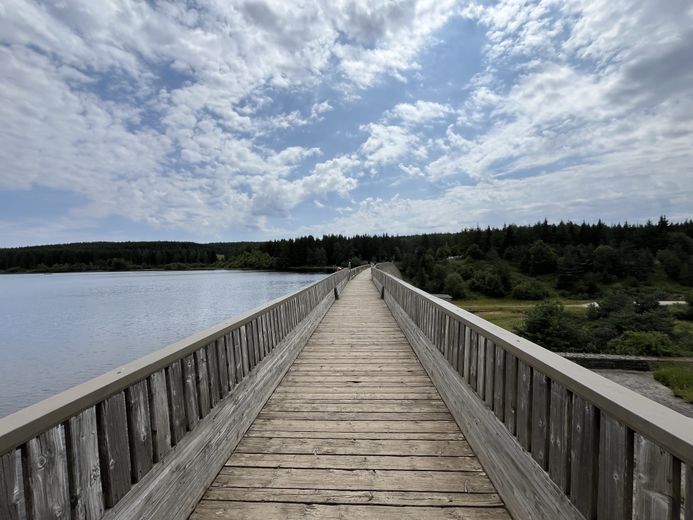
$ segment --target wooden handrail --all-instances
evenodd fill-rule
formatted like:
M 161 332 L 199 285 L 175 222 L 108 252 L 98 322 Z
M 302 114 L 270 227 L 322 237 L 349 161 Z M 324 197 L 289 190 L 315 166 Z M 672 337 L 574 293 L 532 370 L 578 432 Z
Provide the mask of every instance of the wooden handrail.
M 688 476 L 687 493 L 692 501 L 693 421 L 680 414 L 452 304 L 437 298 L 378 269 L 373 269 L 372 277 L 379 290 L 384 289 L 387 301 L 396 303 L 409 317 L 481 399 L 507 427 L 517 440 L 569 496 L 578 509 L 588 518 L 599 510 L 599 518 L 628 518 L 629 507 L 649 507 L 675 515 L 681 504 L 681 484 L 682 464 Z
M 20 500 L 25 499 L 29 518 L 44 518 L 57 509 L 91 510 L 87 517 L 98 518 L 113 505 L 184 437 L 242 382 L 266 356 L 283 343 L 311 312 L 345 287 L 353 270 L 343 269 L 308 286 L 175 343 L 36 404 L 0 419 L 0 517 L 17 518 Z M 17 447 L 22 449 L 23 483 L 16 481 Z

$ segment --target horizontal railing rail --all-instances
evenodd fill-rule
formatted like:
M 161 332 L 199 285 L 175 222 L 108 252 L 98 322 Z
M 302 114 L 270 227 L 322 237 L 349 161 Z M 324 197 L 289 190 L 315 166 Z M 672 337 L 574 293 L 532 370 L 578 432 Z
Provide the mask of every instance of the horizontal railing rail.
M 113 506 L 190 432 L 255 369 L 328 295 L 341 291 L 350 278 L 350 270 L 346 269 L 334 273 L 309 286 L 279 298 L 235 318 L 226 321 L 36 404 L 0 419 L 0 516 L 3 520 L 19 518 L 24 509 L 29 519 L 58 518 L 100 518 L 105 510 Z
M 374 284 L 387 300 L 395 302 L 509 432 L 586 518 L 614 519 L 625 518 L 679 519 L 684 501 L 687 505 L 685 519 L 693 519 L 693 420 L 648 399 L 533 343 L 377 269 L 372 269 Z

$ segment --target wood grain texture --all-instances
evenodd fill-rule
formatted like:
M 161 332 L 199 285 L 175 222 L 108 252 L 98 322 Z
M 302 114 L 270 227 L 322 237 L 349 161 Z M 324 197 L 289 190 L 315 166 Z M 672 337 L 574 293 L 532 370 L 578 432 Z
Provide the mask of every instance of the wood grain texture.
M 70 487 L 70 500 L 73 520 L 99 520 L 104 513 L 104 501 L 101 478 L 99 458 L 96 409 L 92 407 L 72 418 L 65 425 L 65 431 Z
M 182 366 L 184 381 L 184 390 L 186 417 L 188 430 L 192 431 L 196 426 L 200 419 L 199 404 L 199 400 L 197 388 L 197 371 L 195 365 L 195 358 L 192 354 L 182 359 Z
M 208 372 L 209 389 L 210 407 L 215 407 L 218 403 L 220 399 L 219 363 L 218 362 L 218 352 L 216 346 L 216 341 L 206 346 L 206 352 Z
M 187 431 L 186 409 L 183 374 L 181 362 L 179 361 L 174 363 L 166 369 L 166 382 L 169 405 L 169 413 L 171 425 L 171 443 L 175 446 L 183 437 Z
M 533 457 L 544 470 L 548 469 L 549 447 L 549 422 L 550 400 L 550 382 L 547 377 L 533 369 L 532 400 L 532 415 L 531 448 Z
M 200 415 L 202 419 L 211 411 L 211 405 L 209 375 L 207 352 L 207 348 L 200 348 L 195 354 L 196 378 L 198 400 Z
M 598 518 L 607 518 L 617 520 L 631 520 L 633 501 L 633 433 L 629 428 L 606 414 L 602 414 L 600 422 L 599 473 L 597 512 Z
M 508 513 L 502 508 L 429 507 L 401 507 L 342 504 L 333 504 L 327 505 L 308 503 L 287 503 L 216 501 L 202 501 L 190 520 L 206 520 L 211 519 L 230 520 L 235 519 L 260 520 L 284 520 L 330 518 L 361 520 L 366 519 L 399 520 L 420 520 L 424 518 L 428 520 L 510 520 Z
M 67 458 L 63 427 L 57 426 L 26 443 L 22 450 L 24 485 L 27 518 L 31 520 L 70 519 L 69 479 L 68 475 Z
M 120 392 L 97 405 L 97 426 L 99 445 L 100 470 L 106 507 L 112 507 L 128 492 L 131 486 L 131 464 L 128 435 L 126 405 L 124 393 Z
M 531 367 L 525 363 L 518 360 L 517 365 L 517 391 L 516 430 L 516 436 L 521 445 L 525 450 L 530 451 L 531 447 L 532 433 L 532 396 L 533 398 L 532 386 L 533 380 Z
M 648 439 L 635 433 L 634 442 L 634 459 L 633 519 L 638 520 L 678 520 L 680 516 L 681 504 L 681 469 L 679 461 Z
M 572 423 L 570 456 L 571 462 L 570 491 L 570 499 L 586 518 L 596 517 L 597 499 L 599 441 L 599 411 L 592 404 L 574 394 L 572 408 Z
M 549 463 L 548 468 L 549 474 L 553 481 L 566 493 L 570 491 L 570 456 L 572 408 L 572 396 L 563 385 L 552 381 L 551 386 L 549 437 Z
M 127 430 L 131 463 L 132 481 L 137 482 L 153 467 L 152 433 L 147 382 L 143 381 L 132 385 L 124 391 L 127 409 Z
M 0 456 L 0 518 L 10 520 L 19 520 L 20 516 L 21 493 L 23 489 L 22 483 L 18 481 L 17 454 L 16 450 L 13 450 Z
M 504 410 L 504 414 L 499 415 L 499 419 L 503 420 L 510 433 L 516 435 L 517 416 L 518 390 L 517 369 L 518 365 L 517 358 L 508 352 L 505 352 L 505 376 Z
M 158 462 L 170 451 L 172 446 L 171 431 L 171 422 L 169 410 L 169 401 L 167 393 L 166 375 L 164 370 L 153 373 L 148 380 L 150 417 L 153 454 L 154 462 Z

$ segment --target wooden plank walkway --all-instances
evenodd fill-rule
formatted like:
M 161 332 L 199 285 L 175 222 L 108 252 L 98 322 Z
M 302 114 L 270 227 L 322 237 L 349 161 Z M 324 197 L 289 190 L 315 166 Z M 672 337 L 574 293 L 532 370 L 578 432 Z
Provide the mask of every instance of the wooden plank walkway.
M 190 517 L 194 520 L 213 519 L 359 518 L 388 519 L 511 519 L 500 498 L 371 281 L 368 270 L 349 283 L 338 301 L 334 304 Z

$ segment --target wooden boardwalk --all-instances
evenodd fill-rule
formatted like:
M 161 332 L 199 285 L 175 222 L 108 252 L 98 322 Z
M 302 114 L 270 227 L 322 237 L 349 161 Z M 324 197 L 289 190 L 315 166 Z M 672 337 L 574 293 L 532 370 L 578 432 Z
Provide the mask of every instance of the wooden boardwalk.
M 372 283 L 368 271 L 353 280 L 330 310 L 192 514 L 191 519 L 375 518 L 380 519 L 510 519 L 496 491 Z

